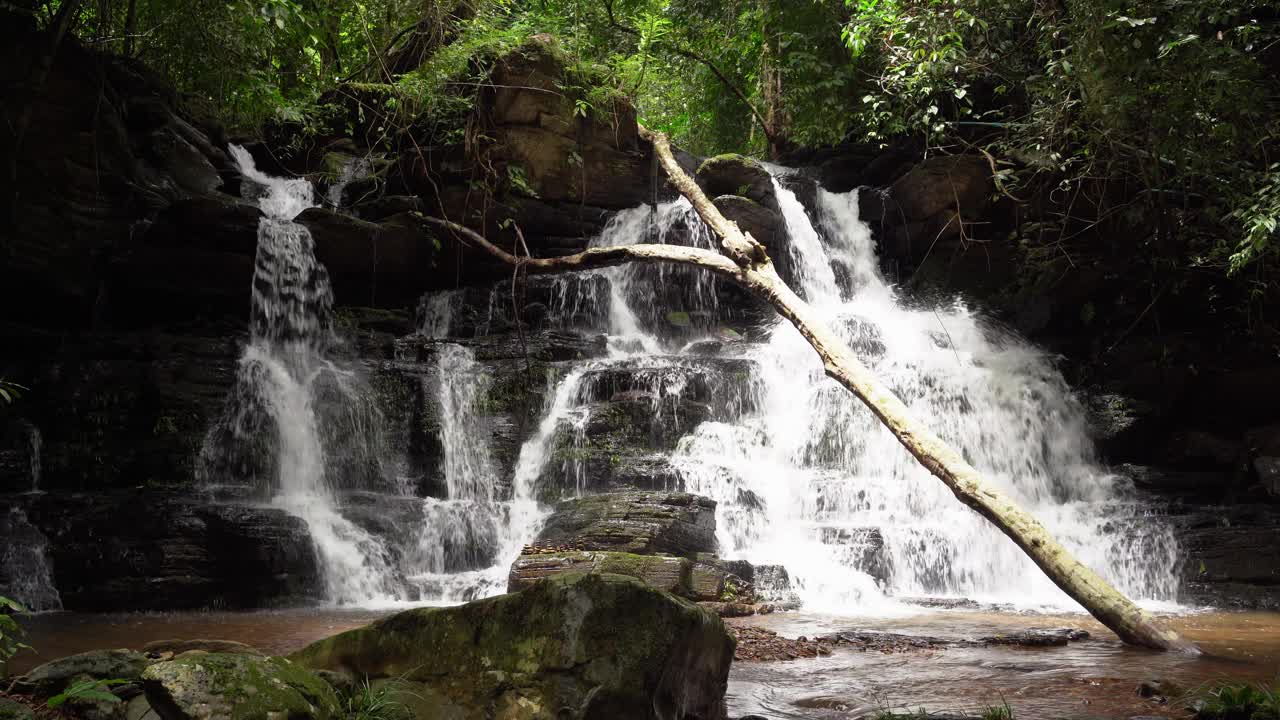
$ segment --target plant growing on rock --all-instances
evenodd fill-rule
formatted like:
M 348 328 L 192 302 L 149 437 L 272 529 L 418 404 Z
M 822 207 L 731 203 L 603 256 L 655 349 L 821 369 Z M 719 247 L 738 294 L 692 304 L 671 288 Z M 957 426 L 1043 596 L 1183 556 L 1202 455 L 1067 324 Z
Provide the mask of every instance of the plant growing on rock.
M 131 681 L 123 679 L 96 679 L 90 678 L 72 684 L 64 691 L 49 698 L 45 705 L 50 708 L 55 709 L 71 701 L 80 701 L 90 703 L 120 703 L 121 699 L 109 691 L 110 687 L 129 684 Z
M 26 608 L 19 603 L 4 596 L 0 596 L 0 677 L 6 677 L 8 662 L 21 650 L 32 650 L 30 646 L 22 642 L 25 633 L 13 615 L 19 613 L 26 612 Z
M 1190 705 L 1194 709 L 1196 720 L 1280 720 L 1280 685 L 1272 686 L 1262 683 L 1225 682 L 1220 684 L 1204 686 L 1190 694 Z

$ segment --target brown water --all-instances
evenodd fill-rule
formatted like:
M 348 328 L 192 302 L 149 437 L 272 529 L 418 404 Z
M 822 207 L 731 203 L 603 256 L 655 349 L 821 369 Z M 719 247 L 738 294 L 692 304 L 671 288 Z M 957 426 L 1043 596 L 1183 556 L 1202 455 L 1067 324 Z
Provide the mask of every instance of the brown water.
M 728 695 L 731 716 L 756 713 L 772 719 L 795 718 L 818 719 L 853 718 L 885 708 L 960 712 L 1008 702 L 1020 720 L 1127 718 L 1138 715 L 1184 716 L 1173 708 L 1138 698 L 1133 688 L 1143 679 L 1162 678 L 1189 688 L 1217 679 L 1273 680 L 1280 676 L 1280 613 L 1206 613 L 1167 618 L 1172 625 L 1207 651 L 1199 658 L 1127 648 L 1102 627 L 1084 615 L 1026 615 L 961 611 L 928 611 L 918 615 L 894 619 L 820 616 L 804 613 L 782 613 L 739 621 L 768 627 L 785 636 L 816 635 L 839 630 L 874 629 L 947 638 L 964 638 L 1038 627 L 1081 627 L 1093 633 L 1093 639 L 1055 648 L 964 648 L 893 654 L 840 649 L 828 657 L 771 663 L 736 663 L 731 673 Z M 367 610 L 299 609 L 278 611 L 122 614 L 53 613 L 24 618 L 30 642 L 41 654 L 15 657 L 15 672 L 48 659 L 96 648 L 137 647 L 154 640 L 177 638 L 215 638 L 243 641 L 270 653 L 287 653 L 313 641 L 367 623 L 390 612 Z

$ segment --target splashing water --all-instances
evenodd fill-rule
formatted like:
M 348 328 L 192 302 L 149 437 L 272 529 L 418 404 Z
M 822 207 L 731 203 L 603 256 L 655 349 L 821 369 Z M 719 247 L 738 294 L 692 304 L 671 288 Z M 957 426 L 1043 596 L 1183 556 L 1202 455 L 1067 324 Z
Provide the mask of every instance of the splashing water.
M 707 423 L 682 440 L 677 459 L 690 490 L 719 499 L 721 546 L 756 562 L 786 564 L 808 608 L 834 610 L 883 606 L 885 596 L 957 596 L 1030 605 L 1069 606 L 1071 602 L 996 528 L 957 501 L 947 488 L 921 467 L 861 403 L 827 377 L 810 347 L 790 324 L 778 323 L 765 346 L 748 353 L 761 366 L 761 412 L 737 424 Z M 795 285 L 908 407 L 998 487 L 1039 518 L 1074 553 L 1129 594 L 1146 601 L 1174 599 L 1177 548 L 1169 530 L 1127 497 L 1122 481 L 1099 466 L 1086 433 L 1083 413 L 1062 378 L 1044 355 L 1017 338 L 984 325 L 961 303 L 935 308 L 908 307 L 880 275 L 869 229 L 858 219 L 857 192 L 839 195 L 818 190 L 817 227 L 792 193 L 774 180 L 791 243 Z
M 306 521 L 322 570 L 327 600 L 337 603 L 366 604 L 403 598 L 391 551 L 384 542 L 339 514 L 335 490 L 341 487 L 380 487 L 387 482 L 381 464 L 377 413 L 356 372 L 327 358 L 335 342 L 332 329 L 332 295 L 326 270 L 316 259 L 310 232 L 292 219 L 314 204 L 312 187 L 306 180 L 272 178 L 258 171 L 247 151 L 233 144 L 230 151 L 243 176 L 245 196 L 256 200 L 265 217 L 260 220 L 252 293 L 251 337 L 240 359 L 237 382 L 223 418 L 208 435 L 201 459 L 207 481 L 252 479 L 271 502 Z

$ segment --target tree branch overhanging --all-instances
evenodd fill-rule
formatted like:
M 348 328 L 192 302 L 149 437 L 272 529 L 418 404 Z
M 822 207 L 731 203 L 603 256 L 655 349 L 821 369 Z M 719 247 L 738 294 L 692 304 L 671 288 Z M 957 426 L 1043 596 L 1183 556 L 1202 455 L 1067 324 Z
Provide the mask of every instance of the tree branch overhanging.
M 802 334 L 822 360 L 825 373 L 860 399 L 928 471 L 944 483 L 960 501 L 987 519 L 1018 545 L 1059 587 L 1126 643 L 1161 650 L 1199 653 L 1198 648 L 1158 622 L 1065 549 L 1040 522 L 997 489 L 925 425 L 912 417 L 907 407 L 864 366 L 848 346 L 813 309 L 780 279 L 763 247 L 723 216 L 675 161 L 666 136 L 641 128 L 642 135 L 653 144 L 654 151 L 673 185 L 688 198 L 705 223 L 720 237 L 722 253 L 680 246 L 656 244 L 590 248 L 574 255 L 550 258 L 517 257 L 492 244 L 476 232 L 447 220 L 424 218 L 426 222 L 504 262 L 534 273 L 566 272 L 613 266 L 631 262 L 670 262 L 701 267 L 732 280 L 768 302 Z

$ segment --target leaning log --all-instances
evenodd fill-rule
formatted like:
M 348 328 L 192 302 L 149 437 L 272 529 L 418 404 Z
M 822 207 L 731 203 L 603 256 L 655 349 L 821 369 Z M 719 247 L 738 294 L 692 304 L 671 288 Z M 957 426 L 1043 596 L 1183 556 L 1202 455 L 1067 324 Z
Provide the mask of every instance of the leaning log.
M 599 268 L 634 262 L 664 262 L 699 267 L 727 278 L 767 301 L 802 334 L 823 362 L 825 373 L 860 399 L 928 471 L 944 483 L 960 501 L 977 512 L 1014 541 L 1059 587 L 1126 643 L 1155 649 L 1199 653 L 1197 647 L 1157 621 L 1061 545 L 1037 519 L 989 483 L 963 457 L 911 414 L 906 406 L 862 364 L 850 348 L 813 309 L 781 280 L 763 246 L 721 213 L 677 163 L 665 135 L 641 128 L 642 135 L 650 142 L 673 186 L 689 200 L 701 218 L 719 238 L 721 252 L 672 245 L 652 244 L 594 248 L 572 255 L 553 258 L 519 257 L 503 250 L 468 228 L 446 220 L 426 217 L 424 221 L 528 273 L 552 273 Z

